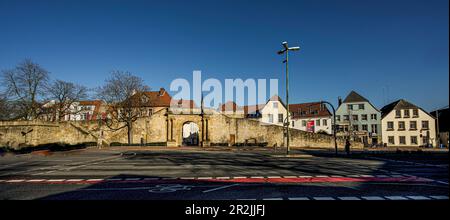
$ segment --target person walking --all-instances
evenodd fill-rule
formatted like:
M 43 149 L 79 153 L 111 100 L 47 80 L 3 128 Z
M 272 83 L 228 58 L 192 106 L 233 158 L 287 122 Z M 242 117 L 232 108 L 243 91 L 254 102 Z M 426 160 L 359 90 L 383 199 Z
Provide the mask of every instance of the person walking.
M 351 145 L 349 140 L 347 137 L 345 144 L 345 150 L 347 155 L 351 154 L 350 153 L 350 147 Z

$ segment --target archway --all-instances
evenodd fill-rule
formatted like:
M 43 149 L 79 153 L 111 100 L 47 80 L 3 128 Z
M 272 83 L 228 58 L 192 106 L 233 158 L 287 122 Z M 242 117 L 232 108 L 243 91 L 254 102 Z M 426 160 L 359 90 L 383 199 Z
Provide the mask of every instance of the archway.
M 192 122 L 187 122 L 183 124 L 182 129 L 182 145 L 185 146 L 198 146 L 199 144 L 199 127 L 196 123 Z

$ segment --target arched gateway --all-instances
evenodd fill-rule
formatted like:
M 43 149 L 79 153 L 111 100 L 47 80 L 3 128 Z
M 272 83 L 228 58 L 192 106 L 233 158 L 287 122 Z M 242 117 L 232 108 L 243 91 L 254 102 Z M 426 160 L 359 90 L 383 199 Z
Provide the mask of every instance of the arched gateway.
M 182 127 L 182 145 L 185 146 L 198 146 L 199 144 L 199 126 L 195 123 L 190 121 L 185 123 L 184 123 Z

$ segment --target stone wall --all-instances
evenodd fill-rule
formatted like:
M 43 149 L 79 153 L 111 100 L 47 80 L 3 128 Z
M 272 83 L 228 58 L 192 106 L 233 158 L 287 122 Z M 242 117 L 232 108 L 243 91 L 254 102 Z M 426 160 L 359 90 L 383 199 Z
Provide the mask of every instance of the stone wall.
M 253 119 L 235 118 L 229 117 L 220 113 L 200 115 L 196 114 L 181 115 L 177 114 L 171 114 L 165 108 L 153 114 L 151 117 L 140 118 L 133 125 L 133 143 L 137 144 L 142 143 L 167 143 L 167 146 L 182 146 L 182 125 L 188 122 L 193 122 L 198 124 L 200 141 L 204 139 L 203 146 L 218 145 L 232 145 L 235 143 L 267 143 L 267 147 L 279 147 L 284 146 L 283 127 L 277 125 L 265 124 Z M 103 145 L 109 145 L 114 142 L 127 143 L 127 129 L 116 130 L 108 128 L 105 124 L 100 121 L 78 122 L 62 122 L 58 123 L 34 121 L 14 121 L 12 122 L 0 122 L 0 146 L 11 146 L 15 148 L 28 145 L 33 146 L 50 143 L 61 143 L 74 144 L 86 142 L 96 142 Z M 306 132 L 299 130 L 291 129 L 291 147 L 334 148 L 334 140 L 332 136 Z M 351 148 L 362 148 L 362 144 L 354 142 Z M 340 148 L 344 147 L 344 142 L 341 138 L 338 143 Z M 30 132 L 22 136 L 22 132 Z M 120 125 L 116 125 L 113 127 L 120 127 Z

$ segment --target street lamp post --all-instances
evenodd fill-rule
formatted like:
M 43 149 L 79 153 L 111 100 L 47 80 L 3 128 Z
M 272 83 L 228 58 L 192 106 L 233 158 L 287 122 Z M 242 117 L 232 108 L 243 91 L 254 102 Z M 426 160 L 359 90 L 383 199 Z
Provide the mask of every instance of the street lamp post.
M 338 152 L 337 140 L 336 129 L 336 115 L 334 106 L 329 102 L 325 101 L 321 101 L 321 105 L 323 103 L 325 103 L 331 106 L 331 107 L 333 111 L 333 125 L 332 123 L 333 131 L 334 141 L 335 149 L 335 153 L 337 156 Z
M 289 118 L 289 96 L 288 89 L 289 91 L 288 70 L 288 65 L 289 51 L 295 51 L 300 49 L 300 47 L 288 47 L 288 43 L 287 42 L 283 42 L 282 44 L 284 48 L 283 50 L 278 51 L 278 53 L 279 55 L 284 54 L 286 54 L 286 58 L 284 62 L 285 64 L 286 62 L 286 102 L 287 112 L 286 135 L 286 147 L 287 153 L 288 155 L 290 150 L 289 145 L 289 137 L 290 139 L 289 131 L 289 127 L 290 123 Z

